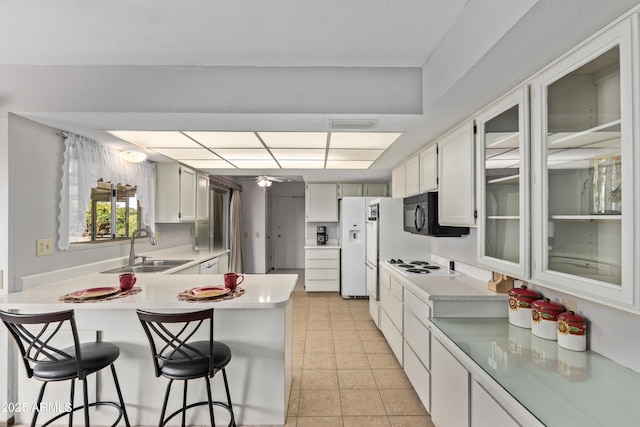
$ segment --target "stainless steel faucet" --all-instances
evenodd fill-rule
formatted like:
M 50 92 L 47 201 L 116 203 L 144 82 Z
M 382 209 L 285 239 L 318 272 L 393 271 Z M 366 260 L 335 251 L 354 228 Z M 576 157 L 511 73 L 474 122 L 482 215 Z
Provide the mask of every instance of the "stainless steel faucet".
M 153 232 L 149 225 L 144 228 L 141 228 L 134 231 L 131 236 L 131 241 L 129 259 L 129 266 L 133 266 L 137 257 L 135 254 L 134 241 L 137 236 L 149 237 L 151 245 L 156 245 L 157 241 Z

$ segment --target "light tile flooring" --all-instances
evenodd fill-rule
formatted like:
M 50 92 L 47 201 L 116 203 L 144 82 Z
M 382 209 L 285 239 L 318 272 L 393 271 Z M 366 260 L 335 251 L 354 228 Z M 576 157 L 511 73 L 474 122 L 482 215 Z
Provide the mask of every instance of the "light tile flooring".
M 293 383 L 286 426 L 304 427 L 313 426 L 390 426 L 433 427 L 429 416 L 381 333 L 370 318 L 367 300 L 343 300 L 338 293 L 305 293 L 304 288 L 304 270 L 277 270 L 272 273 L 294 273 L 300 275 L 293 297 Z

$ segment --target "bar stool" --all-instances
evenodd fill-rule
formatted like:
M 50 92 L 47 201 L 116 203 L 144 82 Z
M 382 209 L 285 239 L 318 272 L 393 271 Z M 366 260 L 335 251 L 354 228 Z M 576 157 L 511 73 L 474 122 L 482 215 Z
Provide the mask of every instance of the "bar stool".
M 53 417 L 41 426 L 46 426 L 64 416 L 69 416 L 69 426 L 73 425 L 73 415 L 75 411 L 83 409 L 85 426 L 90 426 L 89 408 L 100 405 L 114 406 L 118 411 L 118 417 L 112 426 L 116 426 L 123 416 L 127 427 L 130 426 L 113 362 L 119 357 L 119 346 L 110 343 L 100 342 L 80 343 L 78 336 L 73 310 L 41 314 L 17 314 L 0 311 L 0 318 L 6 326 L 18 345 L 26 370 L 28 378 L 35 378 L 43 382 L 38 397 L 31 423 L 32 427 L 36 425 L 46 385 L 51 382 L 71 380 L 70 400 L 71 410 Z M 87 376 L 108 366 L 111 368 L 112 375 L 120 404 L 114 402 L 104 401 L 88 403 Z M 83 405 L 74 408 L 75 379 L 81 380 L 83 385 Z M 70 347 L 59 348 L 52 343 L 59 340 L 74 343 Z M 67 321 L 70 328 L 64 327 Z
M 231 360 L 231 350 L 226 344 L 213 340 L 213 308 L 200 311 L 174 314 L 154 313 L 138 310 L 137 313 L 150 344 L 156 377 L 162 376 L 169 379 L 164 398 L 160 419 L 159 426 L 163 426 L 176 415 L 182 414 L 182 426 L 185 426 L 186 411 L 197 406 L 208 405 L 211 426 L 215 426 L 213 405 L 225 408 L 230 414 L 229 426 L 236 426 L 225 368 Z M 187 405 L 187 380 L 203 378 L 206 384 L 207 400 Z M 182 408 L 178 409 L 165 419 L 165 414 L 172 384 L 174 380 L 184 380 Z M 218 371 L 222 371 L 226 393 L 227 403 L 212 400 L 210 380 Z M 195 341 L 192 339 L 203 323 L 208 320 L 208 339 Z

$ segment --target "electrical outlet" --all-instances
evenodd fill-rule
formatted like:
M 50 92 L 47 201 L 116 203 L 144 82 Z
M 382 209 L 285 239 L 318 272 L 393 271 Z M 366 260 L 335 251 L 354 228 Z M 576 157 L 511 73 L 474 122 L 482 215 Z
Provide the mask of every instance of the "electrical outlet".
M 36 242 L 36 256 L 44 256 L 51 255 L 52 253 L 52 239 L 38 239 Z
M 568 310 L 566 311 L 571 311 L 575 313 L 577 313 L 577 302 L 572 300 L 564 299 L 562 300 L 564 307 Z
M 247 238 L 248 236 L 248 232 L 245 231 L 244 234 L 244 238 Z
M 4 271 L 0 270 L 0 290 L 3 289 L 3 272 Z
M 256 232 L 255 235 L 256 238 L 259 238 L 260 237 L 260 233 L 258 232 Z

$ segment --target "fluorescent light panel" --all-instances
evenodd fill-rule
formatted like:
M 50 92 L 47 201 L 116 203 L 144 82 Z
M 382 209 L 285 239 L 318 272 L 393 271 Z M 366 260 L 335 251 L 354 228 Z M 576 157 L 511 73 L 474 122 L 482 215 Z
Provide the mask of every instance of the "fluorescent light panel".
M 201 146 L 184 135 L 182 133 L 174 131 L 108 131 L 113 135 L 132 144 L 149 148 L 201 148 Z
M 257 133 L 269 148 L 326 148 L 327 132 L 259 132 Z
M 215 152 L 221 157 L 228 160 L 271 160 L 273 159 L 270 153 L 264 148 L 260 149 L 244 149 L 240 148 L 236 149 L 216 149 Z
M 283 169 L 324 169 L 324 160 L 278 160 Z
M 203 160 L 207 159 L 210 160 L 217 159 L 221 159 L 216 155 L 207 149 L 201 148 L 154 148 L 153 151 L 170 158 L 177 160 Z
M 261 148 L 264 146 L 253 132 L 212 132 L 185 132 L 185 134 L 194 139 L 203 145 L 209 148 Z
M 280 169 L 277 163 L 273 160 L 231 160 L 232 163 L 239 168 L 244 169 Z
M 327 161 L 326 169 L 368 169 L 373 162 L 371 161 Z
M 331 161 L 332 160 L 348 161 L 357 160 L 366 160 L 373 161 L 377 159 L 385 150 L 366 150 L 344 149 L 330 149 L 327 156 L 327 160 Z
M 325 149 L 271 149 L 271 152 L 278 161 L 283 160 L 320 160 L 324 161 L 325 157 Z

